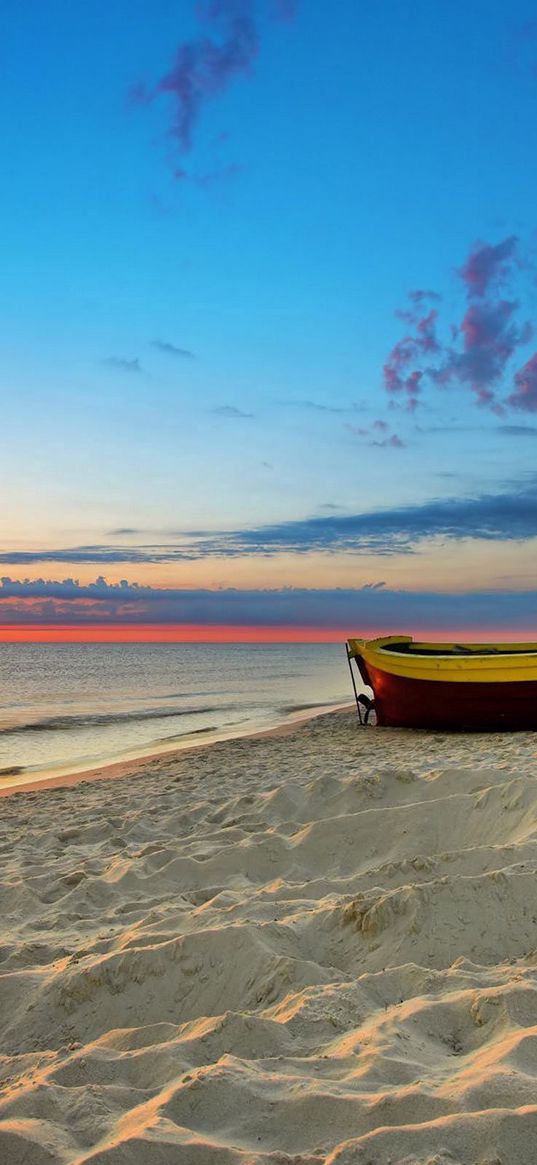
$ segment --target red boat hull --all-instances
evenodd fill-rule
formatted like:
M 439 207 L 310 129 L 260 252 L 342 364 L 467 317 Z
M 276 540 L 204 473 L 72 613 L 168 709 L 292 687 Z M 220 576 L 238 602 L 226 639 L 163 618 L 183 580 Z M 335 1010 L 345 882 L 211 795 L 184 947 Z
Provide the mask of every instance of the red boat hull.
M 537 730 L 537 681 L 517 681 L 504 683 L 431 681 L 398 676 L 367 665 L 368 680 L 374 692 L 377 724 L 381 726 L 466 731 L 494 731 Z

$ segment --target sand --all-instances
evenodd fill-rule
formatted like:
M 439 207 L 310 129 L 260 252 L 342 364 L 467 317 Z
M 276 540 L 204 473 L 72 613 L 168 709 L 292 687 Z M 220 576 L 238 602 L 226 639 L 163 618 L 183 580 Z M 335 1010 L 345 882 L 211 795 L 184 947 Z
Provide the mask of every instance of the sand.
M 310 721 L 285 735 L 229 741 L 189 753 L 152 759 L 126 778 L 14 794 L 2 800 L 0 982 L 0 1163 L 6 1165 L 386 1165 L 534 1165 L 537 1159 L 537 735 L 455 736 L 357 727 L 355 713 L 339 712 Z

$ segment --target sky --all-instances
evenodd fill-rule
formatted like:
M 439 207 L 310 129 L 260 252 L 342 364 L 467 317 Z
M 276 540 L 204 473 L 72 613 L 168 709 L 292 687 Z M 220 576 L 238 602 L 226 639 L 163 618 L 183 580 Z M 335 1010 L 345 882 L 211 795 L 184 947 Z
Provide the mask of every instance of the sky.
M 491 0 L 364 4 L 358 0 L 112 0 L 2 1 L 0 130 L 5 150 L 0 189 L 2 450 L 0 462 L 0 638 L 325 638 L 391 632 L 537 638 L 537 161 L 533 144 L 537 112 L 537 23 L 530 3 Z

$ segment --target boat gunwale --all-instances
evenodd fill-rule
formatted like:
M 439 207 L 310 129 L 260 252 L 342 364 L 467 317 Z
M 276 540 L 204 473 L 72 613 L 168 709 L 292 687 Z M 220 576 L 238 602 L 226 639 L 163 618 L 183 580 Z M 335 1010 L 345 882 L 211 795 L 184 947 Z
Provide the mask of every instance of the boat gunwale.
M 370 640 L 351 638 L 347 641 L 347 650 L 350 657 L 361 655 L 364 659 L 366 654 L 372 652 L 384 657 L 388 660 L 393 659 L 409 660 L 413 659 L 459 661 L 497 660 L 503 662 L 507 659 L 531 659 L 537 657 L 537 642 L 520 643 L 520 647 L 515 643 L 496 644 L 492 643 L 455 643 L 451 644 L 420 641 L 414 641 L 412 636 L 396 636 L 382 637 Z M 449 649 L 442 652 L 442 648 Z
M 492 646 L 487 650 L 485 643 L 475 647 L 468 645 L 468 650 L 464 649 L 466 645 L 460 644 L 461 651 L 456 649 L 459 645 L 455 645 L 452 651 L 443 651 L 435 650 L 434 644 L 419 651 L 419 645 L 417 644 L 406 651 L 398 651 L 397 644 L 392 647 L 380 646 L 375 649 L 381 653 L 389 653 L 389 657 L 399 655 L 404 658 L 437 659 L 454 659 L 467 660 L 496 658 L 501 659 L 510 658 L 521 658 L 537 656 L 537 645 L 531 650 L 515 650 Z

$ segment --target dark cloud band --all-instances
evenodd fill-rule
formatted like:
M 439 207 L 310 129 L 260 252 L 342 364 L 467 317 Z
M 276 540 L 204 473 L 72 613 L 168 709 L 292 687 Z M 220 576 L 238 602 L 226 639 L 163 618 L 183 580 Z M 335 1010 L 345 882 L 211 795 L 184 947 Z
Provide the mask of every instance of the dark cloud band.
M 379 629 L 402 631 L 414 628 L 436 631 L 441 627 L 474 630 L 479 627 L 495 629 L 520 628 L 524 631 L 535 622 L 537 614 L 537 591 L 520 592 L 492 591 L 456 594 L 388 590 L 381 582 L 358 589 L 209 590 L 157 589 L 128 583 L 108 584 L 102 577 L 85 587 L 72 579 L 57 581 L 52 580 L 18 581 L 6 577 L 0 581 L 0 618 L 3 623 L 53 624 L 114 622 L 127 623 L 222 625 L 341 628 L 343 633 L 375 631 Z
M 19 552 L 7 551 L 0 553 L 0 563 L 22 566 L 38 563 L 107 564 L 163 563 L 201 560 L 213 557 L 232 558 L 262 554 L 322 552 L 391 555 L 412 552 L 418 543 L 429 538 L 442 538 L 448 540 L 476 539 L 492 541 L 522 541 L 537 537 L 537 479 L 533 478 L 527 482 L 495 494 L 482 494 L 472 498 L 434 499 L 418 505 L 408 505 L 350 515 L 326 515 L 256 528 L 220 532 L 197 531 L 193 533 L 178 532 L 161 535 L 161 542 L 144 542 L 131 546 L 106 544 Z M 144 534 L 130 529 L 131 536 Z

